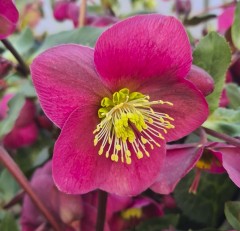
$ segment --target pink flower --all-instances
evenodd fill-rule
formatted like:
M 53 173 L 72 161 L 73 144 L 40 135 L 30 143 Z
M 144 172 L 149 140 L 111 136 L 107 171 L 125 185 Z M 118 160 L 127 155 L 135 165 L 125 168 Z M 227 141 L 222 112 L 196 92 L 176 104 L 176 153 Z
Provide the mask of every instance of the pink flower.
M 31 181 L 31 185 L 39 197 L 46 206 L 51 213 L 59 223 L 63 231 L 76 231 L 80 230 L 80 225 L 79 221 L 83 216 L 83 209 L 81 196 L 73 195 L 68 195 L 58 191 L 54 184 L 51 173 L 51 161 L 50 161 L 42 167 L 36 170 L 32 177 Z M 51 230 L 48 225 L 46 220 L 33 203 L 29 196 L 25 194 L 21 215 L 21 221 L 22 231 Z
M 234 16 L 235 6 L 231 6 L 224 8 L 224 9 L 221 15 L 218 16 L 218 31 L 223 34 L 232 26 Z
M 201 170 L 216 174 L 216 173 L 220 173 L 227 172 L 231 180 L 240 188 L 240 148 L 222 143 L 217 143 L 209 142 L 201 145 L 195 144 L 176 145 L 172 145 L 168 148 L 167 153 L 165 164 L 157 180 L 151 188 L 154 191 L 161 194 L 168 194 L 172 192 L 179 181 L 191 170 L 195 167 L 199 170 Z M 197 187 L 200 179 L 200 171 L 197 171 L 197 174 L 190 191 L 196 192 Z
M 179 14 L 184 14 L 188 15 L 190 13 L 191 9 L 191 1 L 189 0 L 176 0 L 176 12 Z
M 38 134 L 38 129 L 35 122 L 35 115 L 36 111 L 34 103 L 30 100 L 26 100 L 26 101 L 23 107 L 20 112 L 18 119 L 17 119 L 13 128 L 4 138 L 3 141 L 4 146 L 8 148 L 18 148 L 30 145 L 36 141 Z M 0 103 L 0 120 L 1 120 L 7 117 L 8 105 L 8 103 L 13 96 L 12 94 L 6 94 L 2 99 Z
M 61 21 L 68 19 L 72 20 L 75 27 L 78 27 L 79 19 L 79 7 L 74 1 L 62 0 L 64 1 L 59 1 L 55 3 L 54 8 L 54 16 L 56 20 Z M 110 25 L 115 23 L 119 20 L 115 17 L 111 16 L 100 16 L 86 15 L 85 24 L 85 25 L 97 27 L 102 27 Z
M 13 0 L 0 0 L 0 40 L 5 38 L 14 32 L 18 19 L 19 15 L 17 10 L 15 6 L 12 1 Z
M 70 44 L 58 46 L 48 50 L 37 57 L 31 66 L 32 78 L 42 107 L 47 116 L 62 130 L 60 136 L 55 144 L 53 160 L 53 177 L 58 189 L 68 193 L 86 193 L 97 188 L 119 195 L 135 195 L 147 189 L 156 179 L 165 159 L 165 142 L 176 140 L 190 133 L 204 122 L 208 114 L 208 106 L 202 94 L 188 81 L 184 79 L 191 67 L 192 62 L 191 49 L 186 33 L 181 23 L 175 18 L 153 14 L 151 15 L 139 15 L 118 23 L 107 30 L 100 36 L 96 44 L 95 50 L 84 46 Z
M 66 19 L 69 19 L 73 21 L 75 27 L 77 27 L 79 18 L 79 8 L 77 4 L 73 1 L 69 1 L 63 0 L 64 1 L 59 1 L 55 3 L 54 7 L 54 11 L 53 11 L 55 19 L 59 21 L 62 21 Z
M 110 228 L 110 230 L 115 231 L 131 230 L 140 223 L 145 220 L 145 221 L 150 218 L 159 217 L 163 216 L 164 213 L 163 208 L 163 204 L 161 204 L 155 201 L 150 198 L 139 196 L 135 198 L 131 198 L 131 203 L 123 209 L 120 211 L 113 213 L 111 218 L 108 221 Z

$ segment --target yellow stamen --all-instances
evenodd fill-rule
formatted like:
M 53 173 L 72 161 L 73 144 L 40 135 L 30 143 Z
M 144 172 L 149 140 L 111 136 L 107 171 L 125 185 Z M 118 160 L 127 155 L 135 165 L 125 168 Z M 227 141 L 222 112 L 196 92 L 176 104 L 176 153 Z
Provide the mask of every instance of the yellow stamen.
M 142 216 L 143 215 L 142 210 L 141 208 L 131 208 L 127 209 L 121 212 L 121 215 L 123 219 L 128 220 L 133 219 L 131 218 L 136 218 L 140 219 Z
M 155 105 L 157 106 L 165 104 L 169 106 L 174 106 L 171 102 L 161 100 L 149 101 L 150 97 L 138 92 L 134 92 L 130 93 L 129 89 L 125 88 L 119 91 L 114 93 L 111 99 L 107 97 L 104 97 L 101 102 L 101 107 L 98 111 L 98 115 L 101 121 L 93 132 L 95 134 L 94 143 L 94 147 L 101 143 L 98 153 L 101 156 L 104 152 L 107 159 L 110 155 L 112 162 L 118 162 L 119 160 L 123 163 L 131 164 L 132 160 L 132 154 L 130 150 L 135 154 L 138 159 L 143 158 L 144 154 L 148 157 L 150 156 L 148 150 L 157 147 L 161 147 L 160 141 L 164 139 L 164 135 L 170 129 L 176 128 L 171 122 L 175 120 L 167 114 L 158 112 L 153 109 Z

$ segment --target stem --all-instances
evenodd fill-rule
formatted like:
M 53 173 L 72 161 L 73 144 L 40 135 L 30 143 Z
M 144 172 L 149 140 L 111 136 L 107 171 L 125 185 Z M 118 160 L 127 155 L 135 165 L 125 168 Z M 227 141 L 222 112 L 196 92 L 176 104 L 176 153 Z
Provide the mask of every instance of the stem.
M 106 214 L 107 198 L 108 195 L 107 192 L 100 190 L 99 189 L 98 196 L 98 211 L 97 216 L 96 231 L 104 231 L 104 227 Z
M 48 221 L 56 231 L 60 231 L 62 230 L 58 223 L 52 215 L 45 206 L 41 200 L 38 196 L 33 190 L 27 179 L 24 175 L 20 169 L 7 152 L 1 147 L 0 148 L 0 161 L 8 170 L 16 180 L 27 193 L 32 200 L 36 206 L 42 213 L 46 218 Z
M 240 140 L 234 138 L 224 134 L 216 132 L 216 131 L 206 128 L 203 127 L 203 128 L 207 134 L 208 134 L 214 137 L 218 138 L 227 142 L 230 144 L 234 145 L 235 146 L 240 147 Z
M 20 66 L 20 69 L 25 76 L 26 76 L 30 73 L 29 70 L 29 69 L 22 58 L 16 50 L 12 45 L 7 39 L 2 39 L 4 40 L 1 40 L 4 46 L 11 52 L 18 62 Z
M 79 19 L 79 26 L 80 28 L 84 26 L 85 25 L 86 11 L 87 0 L 81 0 L 80 10 Z

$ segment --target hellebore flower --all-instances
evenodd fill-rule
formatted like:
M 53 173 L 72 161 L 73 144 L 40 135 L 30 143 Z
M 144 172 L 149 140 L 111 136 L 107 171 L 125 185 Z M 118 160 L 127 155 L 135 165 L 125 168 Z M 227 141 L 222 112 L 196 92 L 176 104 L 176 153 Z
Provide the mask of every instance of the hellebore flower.
M 18 12 L 12 0 L 0 0 L 0 40 L 5 38 L 14 32 L 19 16 Z
M 179 181 L 191 170 L 195 167 L 197 168 L 196 177 L 192 185 L 190 191 L 195 193 L 200 179 L 200 175 L 201 171 L 206 171 L 214 174 L 227 172 L 231 180 L 240 188 L 240 148 L 222 143 L 208 142 L 204 144 L 195 144 L 173 145 L 169 146 L 167 150 L 167 155 L 166 159 L 165 164 L 157 180 L 151 188 L 154 191 L 161 194 L 168 194 L 172 192 Z M 179 163 L 183 163 L 180 166 Z
M 31 185 L 39 197 L 44 203 L 51 213 L 55 218 L 61 224 L 62 230 L 67 231 L 81 230 L 79 221 L 83 216 L 83 211 L 82 200 L 80 195 L 68 195 L 63 193 L 59 191 L 54 184 L 52 177 L 52 165 L 51 160 L 42 167 L 36 170 L 32 177 L 31 181 Z M 21 216 L 21 223 L 22 231 L 48 230 L 52 230 L 48 226 L 45 217 L 39 211 L 33 203 L 29 196 L 25 194 L 23 202 L 23 206 Z M 78 227 L 75 228 L 76 224 Z
M 53 177 L 58 189 L 68 193 L 86 193 L 97 188 L 119 195 L 135 195 L 147 189 L 156 180 L 165 158 L 165 142 L 176 140 L 190 133 L 204 122 L 208 114 L 208 106 L 201 92 L 191 83 L 184 79 L 191 67 L 192 61 L 190 44 L 182 24 L 175 18 L 153 14 L 151 15 L 139 15 L 118 23 L 107 30 L 99 37 L 94 50 L 84 46 L 70 44 L 58 46 L 50 49 L 39 55 L 33 62 L 31 69 L 32 78 L 42 107 L 45 113 L 62 131 L 54 146 L 53 167 Z
M 37 126 L 35 122 L 35 115 L 36 111 L 34 103 L 30 100 L 26 100 L 26 101 L 23 107 L 20 112 L 19 117 L 18 117 L 12 130 L 4 137 L 3 142 L 4 146 L 8 148 L 12 148 L 14 149 L 30 145 L 36 141 L 38 134 L 38 130 Z M 13 94 L 6 94 L 2 99 L 0 103 L 0 120 L 1 120 L 7 117 L 8 105 L 8 103 L 13 96 Z

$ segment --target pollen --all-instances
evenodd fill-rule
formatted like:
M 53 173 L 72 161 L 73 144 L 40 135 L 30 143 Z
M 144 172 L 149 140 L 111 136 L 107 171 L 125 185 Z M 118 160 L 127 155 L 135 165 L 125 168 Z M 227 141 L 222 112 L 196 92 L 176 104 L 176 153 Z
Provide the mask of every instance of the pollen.
M 209 150 L 205 149 L 201 157 L 197 163 L 196 162 L 196 167 L 203 170 L 210 170 L 213 165 L 220 166 L 221 166 L 221 163 L 220 162 Z
M 127 209 L 121 212 L 121 214 L 122 218 L 126 220 L 131 220 L 129 219 L 135 218 L 139 219 L 143 216 L 143 212 L 141 208 L 130 208 L 128 209 Z
M 159 100 L 150 101 L 150 97 L 139 92 L 134 92 L 130 93 L 129 89 L 124 88 L 119 91 L 114 93 L 111 99 L 107 97 L 104 97 L 101 102 L 101 106 L 98 111 L 98 116 L 101 120 L 101 121 L 93 132 L 95 135 L 93 142 L 95 146 L 100 145 L 98 153 L 100 155 L 104 154 L 106 158 L 110 158 L 113 162 L 120 162 L 130 164 L 132 163 L 132 156 L 136 155 L 137 159 L 141 159 L 145 156 L 150 157 L 151 150 L 152 150 L 156 147 L 160 147 L 161 140 L 164 140 L 164 136 L 169 130 L 175 128 L 172 122 L 175 120 L 167 114 L 159 112 L 161 107 L 158 106 L 165 105 L 170 107 L 174 106 L 171 102 Z

